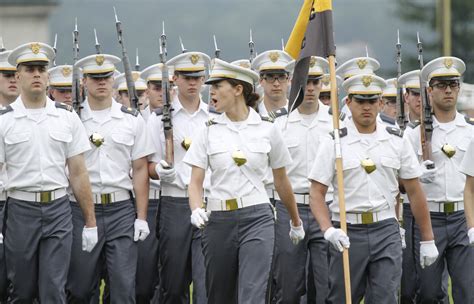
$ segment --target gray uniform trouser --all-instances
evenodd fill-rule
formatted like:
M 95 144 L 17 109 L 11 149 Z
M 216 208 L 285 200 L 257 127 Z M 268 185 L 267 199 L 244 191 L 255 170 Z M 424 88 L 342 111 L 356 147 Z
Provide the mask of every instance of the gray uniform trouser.
M 193 281 L 193 304 L 203 304 L 207 303 L 207 298 L 205 290 L 205 278 L 204 259 L 201 244 L 201 231 L 191 225 L 190 218 L 191 212 L 187 198 L 182 198 L 166 196 L 161 196 L 160 209 L 158 216 L 159 258 L 160 296 L 159 296 L 160 304 L 189 304 L 189 286 Z
M 5 260 L 5 254 L 4 247 L 3 243 L 1 244 L 0 245 L 0 303 L 6 303 L 6 301 L 8 297 L 8 285 L 7 272 Z M 2 232 L 4 236 L 5 236 L 3 228 L 4 220 L 4 211 L 5 201 L 0 201 L 0 232 Z
M 276 284 L 274 292 L 276 293 L 276 303 L 300 303 L 306 289 L 306 279 L 307 259 L 310 258 L 309 262 L 312 266 L 314 282 L 316 288 L 317 304 L 324 304 L 328 291 L 328 243 L 325 239 L 308 205 L 297 204 L 299 213 L 306 233 L 305 237 L 299 244 L 295 246 L 289 237 L 290 224 L 290 218 L 285 206 L 281 201 L 276 201 L 277 218 L 275 229 L 275 249 L 274 276 Z
M 136 278 L 136 297 L 137 303 L 149 303 L 153 297 L 155 289 L 159 282 L 158 273 L 158 240 L 156 237 L 156 216 L 158 211 L 159 201 L 158 199 L 149 200 L 147 215 L 147 221 L 151 233 L 144 241 L 138 242 L 138 258 Z
M 350 268 L 352 303 L 359 303 L 366 293 L 370 295 L 365 299 L 365 304 L 396 304 L 401 275 L 402 251 L 398 224 L 396 219 L 388 219 L 371 224 L 348 225 L 348 235 L 350 239 L 349 260 Z M 345 303 L 345 293 L 343 269 L 342 254 L 335 249 L 330 244 L 329 281 L 329 292 L 327 304 L 338 304 Z M 339 224 L 335 222 L 335 227 Z
M 136 216 L 133 199 L 103 205 L 95 204 L 95 212 L 98 230 L 98 242 L 91 253 L 82 250 L 82 233 L 84 222 L 78 203 L 72 203 L 74 229 L 73 236 L 73 244 L 70 270 L 67 285 L 69 303 L 90 303 L 99 280 L 104 260 L 107 267 L 108 284 L 110 285 L 110 303 L 135 303 L 135 276 L 137 264 L 137 244 L 133 241 L 134 223 Z
M 436 245 L 440 254 L 436 262 L 430 266 L 422 269 L 417 262 L 418 273 L 420 278 L 420 287 L 418 303 L 442 303 L 445 297 L 445 293 L 442 288 L 443 280 L 443 273 L 447 267 L 452 283 L 452 294 L 455 304 L 474 303 L 474 247 L 469 246 L 465 216 L 463 211 L 458 211 L 448 215 L 443 213 L 431 212 L 431 221 Z M 419 261 L 420 235 L 418 228 L 415 231 L 415 259 Z
M 10 303 L 32 303 L 36 297 L 41 303 L 66 303 L 65 287 L 71 254 L 72 234 L 72 229 L 71 211 L 68 197 L 64 196 L 48 203 L 39 203 L 23 201 L 11 198 L 7 199 L 5 218 L 6 227 L 4 227 L 5 235 L 4 243 L 8 277 L 12 285 L 10 292 Z
M 210 304 L 265 304 L 268 297 L 267 288 L 269 283 L 274 247 L 274 220 L 273 207 L 267 203 L 230 211 L 213 211 L 210 216 L 209 221 L 203 232 L 203 249 L 206 266 L 206 285 Z
M 417 290 L 419 285 L 419 281 L 415 265 L 418 261 L 415 261 L 414 250 L 414 240 L 413 235 L 415 222 L 411 210 L 409 203 L 403 203 L 403 227 L 405 230 L 405 235 L 406 247 L 403 251 L 402 273 L 401 284 L 400 300 L 401 304 L 410 304 L 414 303 Z

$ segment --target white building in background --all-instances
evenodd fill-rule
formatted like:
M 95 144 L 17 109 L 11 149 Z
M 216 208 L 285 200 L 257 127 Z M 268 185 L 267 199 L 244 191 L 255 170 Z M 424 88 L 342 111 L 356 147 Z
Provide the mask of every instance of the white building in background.
M 54 9 L 59 5 L 59 0 L 0 0 L 0 35 L 3 39 L 6 49 L 12 49 L 21 44 L 26 43 L 31 41 L 48 42 L 50 37 L 49 28 L 49 16 Z

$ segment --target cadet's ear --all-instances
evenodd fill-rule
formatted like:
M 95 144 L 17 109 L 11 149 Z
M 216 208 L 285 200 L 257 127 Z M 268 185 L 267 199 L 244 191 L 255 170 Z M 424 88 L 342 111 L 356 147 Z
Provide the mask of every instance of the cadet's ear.
M 172 78 L 174 83 L 175 81 L 176 83 L 176 81 L 178 78 L 176 74 L 174 74 Z

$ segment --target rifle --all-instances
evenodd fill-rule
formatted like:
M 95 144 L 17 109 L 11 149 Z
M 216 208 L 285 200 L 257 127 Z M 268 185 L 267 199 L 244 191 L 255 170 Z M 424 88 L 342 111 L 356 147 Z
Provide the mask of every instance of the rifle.
M 94 28 L 95 44 L 96 54 L 100 54 L 102 53 L 101 50 L 101 45 L 99 43 L 97 33 L 95 28 Z
M 136 60 L 135 67 L 135 71 L 139 71 L 140 70 L 139 57 L 138 48 L 136 48 Z
M 75 23 L 75 27 L 73 33 L 73 68 L 72 85 L 72 89 L 73 107 L 80 118 L 82 104 L 82 99 L 80 81 L 80 75 L 79 68 L 75 65 L 79 57 L 79 34 L 77 22 L 77 17 Z
M 166 53 L 167 55 L 166 40 L 167 38 L 165 33 L 164 22 L 163 23 L 163 31 L 161 37 L 159 38 L 160 60 L 162 64 L 162 96 L 163 102 L 162 113 L 162 120 L 165 138 L 165 160 L 168 166 L 168 168 L 172 168 L 174 164 L 174 150 L 173 133 L 173 129 L 171 113 L 172 109 L 170 97 L 169 92 L 169 80 L 168 69 L 166 63 Z
M 183 42 L 181 38 L 181 36 L 179 36 L 180 45 L 181 47 L 182 53 L 186 53 L 187 51 L 187 49 L 185 49 Z
M 53 60 L 53 64 L 54 68 L 56 66 L 56 62 L 57 48 L 57 32 L 55 35 L 54 42 L 53 46 L 54 54 L 55 55 Z
M 420 77 L 420 90 L 422 105 L 422 112 L 420 116 L 420 135 L 422 152 L 422 156 L 423 160 L 432 160 L 432 149 L 431 142 L 433 130 L 433 126 L 432 111 L 430 103 L 427 97 L 426 84 Z M 422 47 L 422 43 L 420 39 L 419 33 L 417 31 L 417 39 L 418 59 L 420 66 L 420 70 L 422 70 L 424 65 L 423 60 Z M 431 166 L 427 166 L 427 169 L 431 169 L 434 168 L 434 164 Z
M 128 90 L 129 100 L 130 98 L 131 107 L 138 110 L 140 106 L 138 96 L 136 92 L 135 85 L 133 79 L 131 67 L 130 63 L 123 39 L 121 23 L 118 19 L 115 7 L 114 6 L 115 21 L 119 44 L 121 45 L 122 53 L 122 60 L 124 68 L 125 77 Z
M 401 65 L 402 61 L 401 52 L 401 46 L 399 34 L 399 30 L 397 30 L 397 41 L 396 45 L 397 55 L 397 93 L 396 100 L 397 108 L 399 112 L 398 115 L 398 119 L 397 121 L 400 128 L 400 129 L 405 130 L 407 123 L 408 123 L 407 118 L 405 114 L 405 110 L 403 96 L 403 90 L 399 83 L 398 79 L 400 78 L 401 74 Z
M 222 51 L 218 48 L 217 44 L 216 37 L 217 36 L 213 35 L 213 38 L 215 50 L 215 58 L 220 58 L 220 51 Z
M 252 29 L 250 29 L 250 33 L 249 46 L 249 48 L 250 53 L 249 60 L 251 64 L 252 62 L 255 57 L 255 52 L 253 39 L 252 34 Z
M 3 38 L 4 37 L 0 36 L 0 52 L 4 52 L 6 49 L 4 45 Z

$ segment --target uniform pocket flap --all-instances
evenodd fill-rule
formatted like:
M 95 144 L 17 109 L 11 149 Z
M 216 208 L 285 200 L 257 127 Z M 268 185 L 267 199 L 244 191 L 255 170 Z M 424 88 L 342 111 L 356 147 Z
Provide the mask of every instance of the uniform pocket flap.
M 394 158 L 388 157 L 381 157 L 381 163 L 383 166 L 395 169 L 400 169 L 401 164 L 399 160 Z
M 28 132 L 24 132 L 22 133 L 18 133 L 10 134 L 5 137 L 5 140 L 6 144 L 17 144 L 23 142 L 29 141 L 30 137 L 30 133 Z
M 72 135 L 67 133 L 61 132 L 50 132 L 50 135 L 54 140 L 68 143 L 72 141 Z
M 133 135 L 124 133 L 113 133 L 111 136 L 113 141 L 117 143 L 129 146 L 132 146 L 134 143 L 134 139 Z

